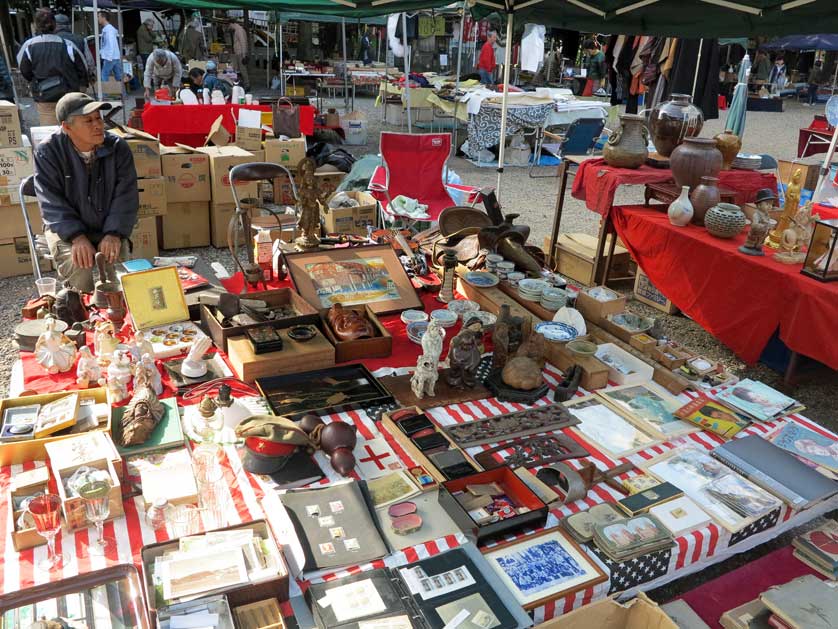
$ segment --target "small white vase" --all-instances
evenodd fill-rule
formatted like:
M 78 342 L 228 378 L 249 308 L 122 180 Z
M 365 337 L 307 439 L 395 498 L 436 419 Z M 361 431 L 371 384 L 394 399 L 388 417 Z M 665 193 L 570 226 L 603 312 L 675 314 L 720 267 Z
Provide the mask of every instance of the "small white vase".
M 670 221 L 673 225 L 682 227 L 688 225 L 691 221 L 694 213 L 694 209 L 689 199 L 689 194 L 690 190 L 689 186 L 682 186 L 682 191 L 679 197 L 670 204 L 667 212 Z

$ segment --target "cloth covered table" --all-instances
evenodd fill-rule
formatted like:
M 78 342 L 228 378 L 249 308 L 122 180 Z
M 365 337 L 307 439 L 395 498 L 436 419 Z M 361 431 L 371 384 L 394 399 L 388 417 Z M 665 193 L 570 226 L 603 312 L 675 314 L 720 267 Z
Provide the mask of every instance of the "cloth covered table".
M 483 104 L 477 114 L 470 117 L 468 125 L 468 153 L 471 158 L 477 160 L 480 151 L 499 144 L 500 140 L 501 107 L 490 104 Z M 508 106 L 506 136 L 513 135 L 525 128 L 543 127 L 548 115 L 557 108 L 553 102 L 538 105 Z
M 815 215 L 819 215 L 821 219 L 838 219 L 838 207 L 829 206 L 818 203 L 813 203 L 812 214 Z
M 765 247 L 765 257 L 746 256 L 736 249 L 745 241 L 745 232 L 730 240 L 714 238 L 703 228 L 692 225 L 683 228 L 671 225 L 666 213 L 637 206 L 615 206 L 612 211 L 612 221 L 622 242 L 655 286 L 684 312 L 746 362 L 756 363 L 772 334 L 779 329 L 779 337 L 789 349 L 838 369 L 838 338 L 835 334 L 835 323 L 838 319 L 838 283 L 821 283 L 800 273 L 800 265 L 785 265 L 773 260 L 773 252 Z
M 606 164 L 602 158 L 587 160 L 580 165 L 573 183 L 572 197 L 585 201 L 587 208 L 606 217 L 613 203 L 617 188 L 621 185 L 643 185 L 651 183 L 665 183 L 673 180 L 671 169 L 654 168 L 644 165 L 637 169 L 614 168 Z M 776 180 L 773 174 L 757 171 L 735 169 L 719 172 L 719 186 L 737 192 L 736 202 L 740 205 L 754 200 L 757 189 L 770 188 L 776 192 Z

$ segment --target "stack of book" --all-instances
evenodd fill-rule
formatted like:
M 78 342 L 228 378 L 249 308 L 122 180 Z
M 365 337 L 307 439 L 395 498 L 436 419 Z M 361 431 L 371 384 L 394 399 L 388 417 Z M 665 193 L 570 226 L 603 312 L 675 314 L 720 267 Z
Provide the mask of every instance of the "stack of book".
M 795 538 L 792 543 L 795 549 L 794 556 L 815 570 L 832 580 L 838 580 L 838 523 L 831 520 L 819 527 Z
M 648 514 L 622 519 L 606 525 L 598 524 L 594 527 L 593 541 L 602 552 L 615 562 L 621 562 L 672 546 L 673 539 L 669 531 L 653 516 Z
M 716 396 L 717 400 L 729 408 L 754 420 L 763 422 L 778 419 L 802 411 L 805 407 L 796 400 L 785 395 L 761 382 L 746 379 L 721 391 Z
M 770 588 L 761 594 L 760 599 L 771 612 L 768 622 L 769 626 L 779 629 L 829 629 L 835 627 L 835 621 L 838 617 L 838 592 L 815 576 L 805 575 L 783 585 Z
M 750 425 L 750 418 L 727 407 L 701 393 L 699 396 L 674 412 L 675 416 L 694 424 L 703 429 L 725 438 L 731 438 L 742 430 Z

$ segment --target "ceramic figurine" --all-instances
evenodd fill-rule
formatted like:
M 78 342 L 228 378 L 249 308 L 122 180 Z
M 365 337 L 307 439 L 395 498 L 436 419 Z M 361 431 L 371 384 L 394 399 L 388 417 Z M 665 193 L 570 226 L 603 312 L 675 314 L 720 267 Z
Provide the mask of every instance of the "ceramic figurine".
M 689 194 L 690 190 L 689 186 L 682 186 L 682 190 L 680 196 L 669 205 L 667 213 L 671 224 L 676 226 L 683 227 L 689 224 L 693 218 L 694 212 L 693 207 L 689 199 Z
M 437 319 L 431 319 L 426 330 L 421 339 L 423 355 L 433 360 L 435 367 L 438 367 L 439 360 L 442 352 L 443 346 L 444 332 Z
M 107 369 L 107 375 L 106 379 L 100 379 L 99 384 L 107 387 L 109 403 L 115 404 L 125 400 L 128 396 L 128 385 L 131 380 L 132 374 L 127 354 L 124 350 L 118 350 L 113 353 L 113 357 Z
M 56 319 L 51 315 L 47 315 L 45 323 L 45 330 L 39 337 L 35 346 L 35 357 L 37 362 L 50 374 L 62 373 L 70 370 L 75 362 L 77 350 L 76 345 L 62 333 L 55 330 Z
M 135 382 L 141 376 L 147 380 L 149 385 L 156 395 L 160 395 L 163 391 L 162 376 L 156 365 L 153 356 L 147 353 L 143 355 L 141 359 L 135 364 L 134 371 Z
M 96 324 L 94 335 L 94 351 L 97 357 L 101 360 L 109 361 L 117 347 L 118 342 L 115 336 L 115 331 L 113 323 L 109 321 L 102 321 Z
M 125 408 L 121 421 L 122 427 L 119 441 L 121 446 L 131 446 L 145 443 L 164 415 L 164 407 L 151 387 L 148 375 L 140 368 L 131 400 Z
M 782 233 L 780 241 L 780 250 L 773 259 L 786 264 L 799 264 L 805 260 L 806 254 L 801 249 L 810 243 L 815 222 L 820 219 L 819 215 L 811 215 L 812 205 L 810 201 L 800 209 L 792 220 L 790 226 Z
M 773 206 L 773 201 L 777 198 L 770 189 L 762 189 L 757 192 L 756 199 L 756 208 L 751 217 L 751 225 L 745 243 L 739 247 L 739 251 L 747 255 L 760 256 L 764 255 L 763 248 L 763 244 L 770 229 L 777 222 L 770 218 L 769 211 Z
M 323 195 L 319 191 L 315 177 L 316 163 L 312 158 L 305 158 L 299 162 L 297 167 L 299 206 L 299 216 L 296 229 L 302 234 L 295 241 L 296 247 L 302 251 L 317 249 L 320 244 L 320 206 L 323 201 Z
M 779 249 L 784 231 L 790 227 L 793 219 L 798 214 L 801 192 L 801 187 L 802 169 L 797 168 L 794 172 L 785 193 L 785 198 L 783 207 L 783 211 L 776 226 L 772 230 L 765 241 L 765 245 L 773 249 Z
M 449 367 L 446 377 L 448 384 L 452 387 L 461 389 L 472 388 L 477 384 L 476 373 L 481 360 L 480 347 L 481 334 L 469 328 L 463 328 L 451 341 L 448 355 Z
M 188 353 L 181 366 L 181 371 L 184 376 L 190 378 L 199 378 L 203 376 L 207 373 L 207 367 L 206 362 L 202 359 L 204 353 L 208 350 L 212 343 L 211 339 L 206 336 L 202 336 L 194 341 Z
M 88 346 L 83 346 L 79 351 L 80 355 L 76 371 L 76 381 L 79 387 L 83 389 L 88 387 L 91 383 L 97 383 L 101 377 L 101 370 L 96 358 L 92 354 Z
M 494 329 L 493 336 L 494 352 L 492 362 L 492 369 L 502 369 L 510 356 L 514 355 L 523 340 L 523 318 L 518 316 L 512 316 L 508 304 L 502 304 Z
M 154 351 L 152 343 L 148 339 L 143 331 L 139 330 L 134 333 L 130 348 L 131 354 L 135 362 L 139 362 L 144 355 L 154 356 Z
M 412 392 L 416 398 L 421 399 L 426 395 L 432 398 L 435 394 L 435 387 L 438 377 L 438 359 L 422 354 L 418 359 L 415 371 L 410 381 Z

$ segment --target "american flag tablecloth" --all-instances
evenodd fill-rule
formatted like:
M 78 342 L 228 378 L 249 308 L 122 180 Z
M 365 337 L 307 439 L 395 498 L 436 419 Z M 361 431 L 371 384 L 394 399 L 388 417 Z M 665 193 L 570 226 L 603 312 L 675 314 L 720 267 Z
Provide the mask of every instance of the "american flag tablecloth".
M 121 563 L 133 563 L 141 569 L 140 551 L 144 545 L 169 539 L 166 531 L 155 531 L 145 523 L 142 496 L 124 500 L 125 515 L 105 524 L 105 536 L 116 540 L 116 546 L 108 557 L 90 557 L 86 547 L 97 536 L 93 527 L 72 533 L 62 532 L 57 539 L 57 548 L 66 558 L 63 568 L 46 574 L 34 566 L 47 555 L 45 545 L 16 554 L 11 539 L 13 517 L 9 495 L 10 482 L 14 474 L 33 468 L 35 463 L 0 468 L 0 552 L 4 558 L 0 578 L 0 592 L 5 593 Z M 774 526 L 730 547 L 731 533 L 715 523 L 676 539 L 664 575 L 648 568 L 651 580 L 634 585 L 630 591 L 657 587 L 764 541 L 784 530 L 800 524 L 836 506 L 836 498 L 806 511 L 798 512 L 784 505 Z M 265 518 L 270 522 L 276 515 L 272 510 L 274 492 L 269 483 L 244 471 L 234 446 L 226 446 L 222 458 L 228 492 L 228 523 L 232 524 Z M 456 547 L 466 542 L 465 535 L 457 534 L 401 550 L 383 559 L 341 570 L 309 575 L 299 583 L 304 590 L 310 580 L 327 580 L 378 567 L 403 565 Z M 654 458 L 684 443 L 710 450 L 725 441 L 709 432 L 697 432 L 653 446 L 623 459 L 615 460 L 599 451 L 594 445 L 574 435 L 590 453 L 587 459 L 604 471 L 627 461 L 637 464 Z M 526 409 L 525 405 L 489 399 L 429 409 L 427 413 L 440 425 L 449 425 Z M 357 426 L 359 447 L 374 439 L 383 437 L 392 451 L 407 468 L 415 464 L 394 439 L 377 425 L 374 411 L 357 410 L 327 416 L 326 421 L 340 419 Z M 535 621 L 540 622 L 570 611 L 607 595 L 613 584 L 606 582 L 549 603 L 532 612 Z M 613 502 L 624 496 L 603 483 L 590 490 L 584 499 L 551 509 L 546 526 L 555 526 L 564 517 L 603 502 Z M 836 436 L 803 417 L 796 415 L 773 422 L 755 424 L 739 434 L 766 436 L 789 420 L 837 440 Z M 315 455 L 326 476 L 320 485 L 339 480 L 321 451 Z M 561 378 L 559 371 L 547 364 L 544 376 L 551 390 Z M 587 554 L 610 574 L 607 566 L 590 549 Z M 564 461 L 578 470 L 583 459 Z M 468 450 L 473 455 L 491 446 L 479 446 Z M 552 401 L 545 396 L 536 405 L 548 405 Z M 640 470 L 631 470 L 626 476 L 638 475 Z M 352 478 L 362 478 L 356 467 Z M 690 398 L 686 394 L 679 397 L 685 402 Z

